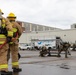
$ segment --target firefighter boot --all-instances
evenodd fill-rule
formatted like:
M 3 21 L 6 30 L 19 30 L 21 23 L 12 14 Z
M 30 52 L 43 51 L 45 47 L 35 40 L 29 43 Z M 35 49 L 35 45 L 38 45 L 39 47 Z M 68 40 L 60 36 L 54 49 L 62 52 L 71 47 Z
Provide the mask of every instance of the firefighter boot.
M 13 68 L 13 72 L 21 72 L 23 70 L 20 68 Z
M 6 72 L 7 71 L 0 71 L 0 75 L 12 75 L 14 74 L 10 71 Z

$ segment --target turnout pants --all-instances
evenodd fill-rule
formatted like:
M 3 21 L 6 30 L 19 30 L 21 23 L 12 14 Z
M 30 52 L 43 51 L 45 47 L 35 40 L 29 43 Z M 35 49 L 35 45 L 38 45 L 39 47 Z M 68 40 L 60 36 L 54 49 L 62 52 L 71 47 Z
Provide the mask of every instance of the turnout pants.
M 0 50 L 0 71 L 8 71 L 8 67 L 7 60 L 7 56 L 8 48 L 9 48 L 8 44 L 5 44 Z
M 18 57 L 18 44 L 12 43 L 14 44 L 10 44 L 9 47 L 11 55 L 12 61 L 12 68 L 19 68 Z

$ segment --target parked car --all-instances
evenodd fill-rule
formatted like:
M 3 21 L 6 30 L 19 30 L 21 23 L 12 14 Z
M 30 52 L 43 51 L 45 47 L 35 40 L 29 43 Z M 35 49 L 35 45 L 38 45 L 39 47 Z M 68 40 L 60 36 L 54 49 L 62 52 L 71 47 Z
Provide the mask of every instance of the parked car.
M 32 48 L 33 47 L 27 44 L 19 44 L 19 49 L 22 50 L 31 50 Z

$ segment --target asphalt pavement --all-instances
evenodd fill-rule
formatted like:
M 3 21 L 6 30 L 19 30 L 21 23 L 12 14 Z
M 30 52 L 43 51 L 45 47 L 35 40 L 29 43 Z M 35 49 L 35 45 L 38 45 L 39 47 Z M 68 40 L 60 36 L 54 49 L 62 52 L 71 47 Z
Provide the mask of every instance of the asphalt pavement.
M 61 54 L 61 57 L 59 58 L 55 56 L 49 57 L 47 56 L 43 57 L 39 57 L 39 51 L 20 51 L 21 57 L 20 61 L 19 59 L 20 68 L 22 68 L 22 72 L 18 73 L 13 73 L 13 75 L 76 75 L 76 52 L 75 51 L 71 51 L 71 55 L 72 56 L 68 55 L 68 59 L 67 57 L 66 59 L 64 54 Z M 12 70 L 11 65 L 11 60 L 10 58 L 9 65 L 9 70 L 13 71 Z

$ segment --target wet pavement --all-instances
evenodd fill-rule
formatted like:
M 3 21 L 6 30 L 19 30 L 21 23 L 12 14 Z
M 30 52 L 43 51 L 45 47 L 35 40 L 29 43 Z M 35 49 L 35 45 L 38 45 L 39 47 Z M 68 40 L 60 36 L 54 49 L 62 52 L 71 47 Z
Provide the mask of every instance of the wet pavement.
M 57 57 L 46 57 L 48 56 L 44 57 L 39 57 L 39 52 L 37 51 L 20 51 L 22 57 L 19 61 L 20 65 L 20 68 L 22 68 L 22 72 L 18 73 L 13 73 L 13 75 L 76 75 L 76 52 L 72 51 L 71 53 L 72 53 L 71 57 L 69 54 L 68 58 L 65 58 L 64 54 L 60 55 L 63 56 L 59 58 Z M 9 70 L 11 70 L 12 72 L 11 65 L 11 61 L 10 59 L 9 66 Z

